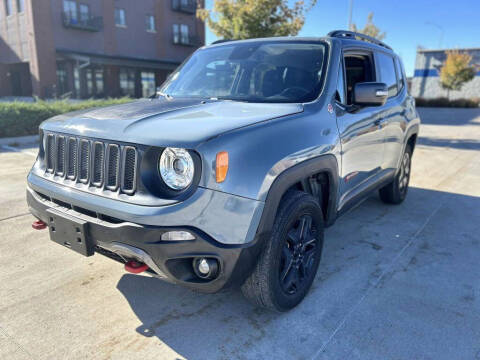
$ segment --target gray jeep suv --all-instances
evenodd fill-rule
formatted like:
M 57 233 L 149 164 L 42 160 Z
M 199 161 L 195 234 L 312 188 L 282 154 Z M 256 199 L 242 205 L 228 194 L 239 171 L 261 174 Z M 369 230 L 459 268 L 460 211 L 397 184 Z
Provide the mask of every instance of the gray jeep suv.
M 216 42 L 197 51 L 166 80 L 156 97 L 126 104 L 57 116 L 41 123 L 39 156 L 28 176 L 27 200 L 32 214 L 38 219 L 32 226 L 37 229 L 48 228 L 53 241 L 86 256 L 98 253 L 125 264 L 125 270 L 134 273 L 146 272 L 167 281 L 205 292 L 215 292 L 229 286 L 240 285 L 245 296 L 259 306 L 284 311 L 296 306 L 306 295 L 314 279 L 320 261 L 325 227 L 332 225 L 339 216 L 377 189 L 383 202 L 400 204 L 407 194 L 411 158 L 420 124 L 413 99 L 408 93 L 404 71 L 399 57 L 384 43 L 360 34 L 346 31 L 335 31 L 322 38 L 276 38 Z

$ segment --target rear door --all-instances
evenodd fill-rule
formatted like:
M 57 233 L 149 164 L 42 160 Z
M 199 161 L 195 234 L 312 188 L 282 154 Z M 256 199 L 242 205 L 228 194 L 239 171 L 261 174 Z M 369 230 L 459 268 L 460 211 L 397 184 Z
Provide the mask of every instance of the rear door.
M 342 153 L 340 196 L 339 210 L 349 201 L 361 193 L 380 173 L 382 169 L 384 145 L 384 134 L 379 125 L 379 107 L 365 106 L 353 112 L 346 111 L 353 101 L 353 89 L 356 83 L 378 81 L 375 70 L 374 57 L 371 51 L 364 49 L 360 50 L 349 50 L 344 53 L 342 66 L 339 70 L 339 78 L 337 104 L 337 124 L 340 136 Z M 344 96 L 341 96 L 342 88 L 344 88 Z
M 396 169 L 402 152 L 403 146 L 404 132 L 406 128 L 406 121 L 405 112 L 406 106 L 405 102 L 406 86 L 403 76 L 403 70 L 397 57 L 388 52 L 376 51 L 375 57 L 376 61 L 377 74 L 379 74 L 379 81 L 387 84 L 389 93 L 387 101 L 383 106 L 379 108 L 379 126 L 381 126 L 385 135 L 385 141 L 384 154 L 382 168 L 386 170 L 392 170 Z

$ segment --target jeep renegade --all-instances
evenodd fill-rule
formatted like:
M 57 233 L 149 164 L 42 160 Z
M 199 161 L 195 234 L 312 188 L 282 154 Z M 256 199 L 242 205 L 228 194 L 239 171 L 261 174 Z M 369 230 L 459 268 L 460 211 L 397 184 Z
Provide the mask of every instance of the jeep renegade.
M 245 296 L 257 305 L 283 312 L 299 304 L 310 288 L 320 263 L 325 227 L 332 225 L 339 216 L 377 189 L 384 203 L 399 204 L 406 198 L 411 162 L 420 122 L 413 98 L 409 95 L 402 62 L 388 45 L 367 36 L 346 31 L 335 31 L 322 38 L 274 38 L 218 42 L 198 50 L 168 77 L 155 97 L 126 104 L 60 115 L 43 122 L 40 127 L 40 147 L 38 157 L 28 177 L 27 198 L 30 210 L 38 220 L 32 226 L 37 229 L 48 228 L 52 240 L 87 257 L 99 253 L 124 264 L 126 270 L 133 273 L 147 272 L 166 281 L 204 292 L 215 292 L 229 286 L 240 286 Z

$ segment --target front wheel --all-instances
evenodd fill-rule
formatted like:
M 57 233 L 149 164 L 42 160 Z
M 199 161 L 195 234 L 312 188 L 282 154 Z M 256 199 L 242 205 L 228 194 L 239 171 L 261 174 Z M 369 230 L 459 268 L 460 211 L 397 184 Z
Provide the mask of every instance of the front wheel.
M 303 300 L 311 286 L 316 274 L 320 261 L 323 244 L 323 238 L 324 226 L 322 212 L 317 200 L 312 196 L 306 193 L 298 191 L 291 191 L 285 195 L 280 205 L 272 231 L 271 237 L 264 248 L 253 272 L 242 286 L 242 291 L 246 298 L 256 305 L 276 311 L 286 311 L 294 307 Z
M 411 166 L 412 149 L 410 145 L 407 145 L 401 161 L 400 167 L 393 181 L 379 190 L 379 194 L 382 201 L 386 203 L 395 204 L 399 204 L 404 201 L 406 197 L 410 178 Z

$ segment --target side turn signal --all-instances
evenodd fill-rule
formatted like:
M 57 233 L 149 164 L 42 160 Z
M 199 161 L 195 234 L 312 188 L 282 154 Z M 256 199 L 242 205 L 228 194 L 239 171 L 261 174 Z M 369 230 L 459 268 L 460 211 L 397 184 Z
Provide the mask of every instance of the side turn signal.
M 223 182 L 226 178 L 228 170 L 229 162 L 228 152 L 224 151 L 217 153 L 216 158 L 216 182 L 219 183 Z

